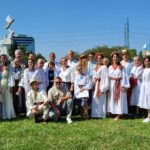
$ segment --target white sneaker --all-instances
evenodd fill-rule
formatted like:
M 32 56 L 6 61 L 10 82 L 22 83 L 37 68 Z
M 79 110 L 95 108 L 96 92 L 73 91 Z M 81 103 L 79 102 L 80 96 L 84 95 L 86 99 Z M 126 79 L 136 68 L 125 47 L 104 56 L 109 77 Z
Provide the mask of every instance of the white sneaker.
M 66 118 L 67 123 L 70 124 L 74 121 L 71 120 L 71 118 Z
M 147 118 L 142 121 L 145 123 L 146 123 L 150 122 L 150 118 Z

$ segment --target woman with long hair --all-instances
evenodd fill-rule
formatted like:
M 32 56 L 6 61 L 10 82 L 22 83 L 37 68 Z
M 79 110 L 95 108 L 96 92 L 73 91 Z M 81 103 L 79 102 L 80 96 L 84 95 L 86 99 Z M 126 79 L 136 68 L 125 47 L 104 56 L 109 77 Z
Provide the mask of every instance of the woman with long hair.
M 7 61 L 7 55 L 5 54 L 1 54 L 0 57 L 1 62 L 0 71 L 0 83 L 1 91 L 2 107 L 2 118 L 5 119 L 9 119 L 14 118 L 16 117 L 13 105 L 12 93 L 11 95 L 10 91 L 10 85 L 9 87 L 11 80 L 10 81 L 9 67 Z
M 127 100 L 127 90 L 130 86 L 129 81 L 129 79 L 124 69 L 120 64 L 119 59 L 119 52 L 118 54 L 115 50 L 111 55 L 112 60 L 112 64 L 109 68 L 109 75 L 110 81 L 109 94 L 108 103 L 108 107 L 107 111 L 112 114 L 114 114 L 117 116 L 113 119 L 115 120 L 119 120 L 122 114 L 126 114 L 128 113 Z
M 92 105 L 91 117 L 94 118 L 106 118 L 106 92 L 108 89 L 109 82 L 108 77 L 108 70 L 106 66 L 104 65 L 103 64 L 103 58 L 104 58 L 103 54 L 99 53 L 97 54 L 96 55 L 96 64 L 94 68 L 93 75 L 93 81 L 95 89 L 93 94 Z
M 145 57 L 143 60 L 143 65 L 144 71 L 142 75 L 142 81 L 140 94 L 138 106 L 141 108 L 147 109 L 148 113 L 148 114 L 147 118 L 142 121 L 146 123 L 150 122 L 150 59 L 149 57 Z
M 29 82 L 33 75 L 35 71 L 34 64 L 35 66 L 34 61 L 33 59 L 28 59 L 28 61 L 27 68 L 24 70 L 22 79 L 21 80 L 19 84 L 19 88 L 18 92 L 20 92 L 18 94 L 22 92 L 22 88 L 20 87 L 23 87 L 25 91 L 25 96 L 27 96 L 27 93 L 31 90 L 31 86 L 30 86 Z

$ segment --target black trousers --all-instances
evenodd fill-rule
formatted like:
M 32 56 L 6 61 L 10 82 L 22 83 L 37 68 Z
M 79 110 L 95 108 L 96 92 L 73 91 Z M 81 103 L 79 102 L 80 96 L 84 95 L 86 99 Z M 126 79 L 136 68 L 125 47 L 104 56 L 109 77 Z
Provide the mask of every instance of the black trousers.
M 26 113 L 26 109 L 25 98 L 25 93 L 24 89 L 22 89 L 22 93 L 20 95 L 16 95 L 16 91 L 17 93 L 19 86 L 18 88 L 19 80 L 15 80 L 15 86 L 13 88 L 13 103 L 14 109 L 16 114 L 19 115 L 21 113 Z

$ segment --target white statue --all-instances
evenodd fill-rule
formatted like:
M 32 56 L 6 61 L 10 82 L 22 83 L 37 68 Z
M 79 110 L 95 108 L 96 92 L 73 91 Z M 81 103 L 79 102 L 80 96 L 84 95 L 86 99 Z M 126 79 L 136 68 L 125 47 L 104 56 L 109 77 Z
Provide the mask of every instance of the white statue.
M 8 15 L 6 18 L 6 24 L 5 29 L 9 29 L 11 25 L 14 21 L 14 19 L 13 19 Z
M 12 38 L 14 33 L 15 32 L 11 30 L 10 27 L 14 21 L 14 19 L 13 19 L 8 15 L 6 18 L 6 24 L 5 28 L 8 32 L 8 35 L 1 41 L 0 54 L 4 54 L 7 55 L 8 59 L 9 58 L 8 51 L 9 46 L 10 47 L 12 43 Z
M 2 44 L 5 45 L 11 45 L 12 43 L 12 38 L 14 33 L 15 32 L 11 30 L 10 27 L 14 21 L 14 19 L 13 19 L 8 15 L 6 18 L 6 23 L 5 30 L 6 28 L 8 32 L 8 36 L 7 34 L 6 38 L 4 38 Z

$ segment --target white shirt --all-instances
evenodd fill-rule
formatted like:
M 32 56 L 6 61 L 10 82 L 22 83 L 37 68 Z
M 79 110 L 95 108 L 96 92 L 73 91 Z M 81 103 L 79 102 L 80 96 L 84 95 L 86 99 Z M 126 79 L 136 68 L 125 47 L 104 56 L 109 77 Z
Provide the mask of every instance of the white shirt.
M 63 82 L 71 82 L 71 77 L 72 79 L 71 74 L 72 71 L 70 67 L 66 68 L 61 67 L 60 70 L 59 78 L 60 76 Z
M 128 76 L 130 76 L 131 70 L 133 66 L 133 63 L 129 61 L 127 62 L 126 63 L 123 59 L 121 62 L 121 65 L 125 68 L 125 72 L 126 72 Z
M 43 90 L 39 90 L 35 92 L 36 91 L 30 90 L 27 95 L 27 100 L 26 104 L 28 112 L 27 110 L 27 116 L 29 116 L 30 115 L 32 110 L 34 106 L 34 103 L 42 103 L 48 101 L 48 98 L 45 91 Z
M 68 63 L 67 61 L 68 67 L 69 65 L 72 70 L 76 70 L 76 68 L 78 61 L 74 59 L 75 60 L 71 61 L 68 59 Z

